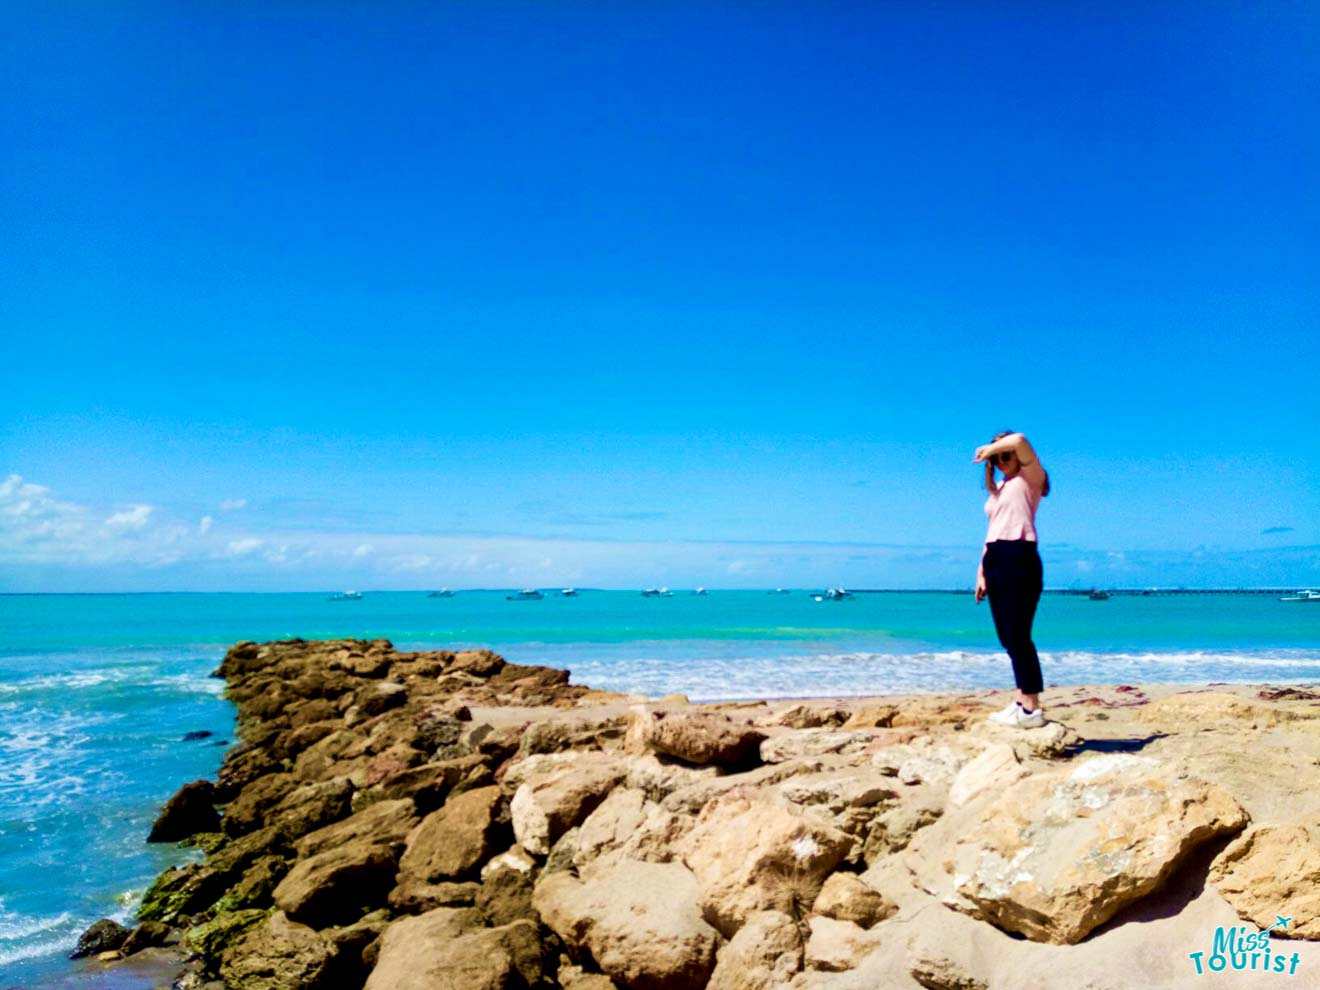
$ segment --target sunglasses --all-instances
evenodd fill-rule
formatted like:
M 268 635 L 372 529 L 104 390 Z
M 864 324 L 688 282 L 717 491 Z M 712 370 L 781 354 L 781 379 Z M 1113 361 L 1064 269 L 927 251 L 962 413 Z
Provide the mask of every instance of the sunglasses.
M 1004 452 L 994 456 L 994 460 L 1001 465 L 1008 464 L 1014 458 L 1015 454 L 1012 452 Z

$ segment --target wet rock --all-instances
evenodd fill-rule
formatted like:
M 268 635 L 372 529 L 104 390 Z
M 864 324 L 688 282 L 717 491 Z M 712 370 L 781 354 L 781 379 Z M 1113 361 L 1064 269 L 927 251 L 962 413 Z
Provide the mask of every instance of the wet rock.
M 203 740 L 211 737 L 214 733 L 209 730 L 196 730 L 187 732 L 182 738 L 181 741 L 185 742 Z
M 140 924 L 130 933 L 119 948 L 120 953 L 124 956 L 130 956 L 148 948 L 166 945 L 174 936 L 174 929 L 164 923 L 147 921 Z
M 246 909 L 262 909 L 272 906 L 274 891 L 289 871 L 289 864 L 284 858 L 277 856 L 261 856 L 244 873 L 242 877 L 216 904 L 217 909 L 231 912 Z
M 598 862 L 584 871 L 581 880 L 564 871 L 545 877 L 535 886 L 534 903 L 544 922 L 574 950 L 589 952 L 602 971 L 619 985 L 632 988 L 703 987 L 714 967 L 719 934 L 703 920 L 697 905 L 697 882 L 689 870 L 677 863 L 663 864 L 614 859 Z
M 245 990 L 329 990 L 338 986 L 336 966 L 338 951 L 333 941 L 309 927 L 293 922 L 279 911 L 252 927 L 229 945 L 221 954 L 220 973 L 227 987 L 241 987 Z
M 1229 845 L 1213 862 L 1209 875 L 1216 888 L 1241 917 L 1264 929 L 1275 923 L 1279 915 L 1294 919 L 1285 927 L 1275 927 L 1270 934 L 1277 937 L 1320 940 L 1320 826 L 1299 824 L 1262 825 L 1246 832 Z
M 110 919 L 100 919 L 84 931 L 80 937 L 74 950 L 70 955 L 69 959 L 79 959 L 109 951 L 117 951 L 129 937 L 130 929 Z
M 1000 927 L 1038 941 L 1072 945 L 1127 905 L 1155 889 L 1194 847 L 1214 837 L 1242 830 L 1249 817 L 1223 789 L 1178 774 L 1154 760 L 1126 754 L 1094 757 L 1069 769 L 1038 773 L 1017 783 L 1012 792 L 987 807 L 956 845 L 947 865 L 960 901 L 952 904 Z
M 217 971 L 223 952 L 252 928 L 266 922 L 272 912 L 265 910 L 245 909 L 218 913 L 213 919 L 185 931 L 181 944 L 186 953 L 198 955 L 211 973 Z
M 213 832 L 219 830 L 220 824 L 219 816 L 214 807 L 215 786 L 208 781 L 197 781 L 184 785 L 174 796 L 169 799 L 154 822 L 147 842 L 175 842 L 200 832 Z

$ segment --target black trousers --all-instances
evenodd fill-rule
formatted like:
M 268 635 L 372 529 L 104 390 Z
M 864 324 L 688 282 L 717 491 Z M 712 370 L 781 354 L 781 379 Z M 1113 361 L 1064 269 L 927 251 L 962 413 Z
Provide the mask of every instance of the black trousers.
M 983 561 L 983 568 L 991 611 L 999 641 L 1012 660 L 1016 687 L 1025 694 L 1039 694 L 1044 687 L 1038 654 L 1032 639 L 1032 628 L 1043 585 L 1043 571 L 1035 540 L 993 541 L 987 545 Z

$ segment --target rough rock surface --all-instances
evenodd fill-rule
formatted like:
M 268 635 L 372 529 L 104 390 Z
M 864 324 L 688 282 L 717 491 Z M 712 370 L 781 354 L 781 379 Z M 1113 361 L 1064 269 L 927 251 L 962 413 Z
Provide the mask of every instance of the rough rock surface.
M 119 949 L 129 937 L 131 930 L 111 919 L 100 919 L 83 932 L 70 956 L 71 959 L 77 959 Z
M 1094 757 L 1067 769 L 1037 774 L 1018 783 L 1010 793 L 989 806 L 967 835 L 958 841 L 948 865 L 961 906 L 1002 928 L 1040 941 L 1074 944 L 1129 903 L 1155 889 L 1193 847 L 1215 837 L 1241 830 L 1249 816 L 1224 790 L 1194 779 L 1184 779 L 1152 759 L 1123 754 Z
M 540 986 L 545 967 L 544 951 L 535 923 L 524 920 L 496 928 L 481 928 L 469 912 L 444 907 L 426 914 L 394 921 L 383 934 L 376 964 L 364 990 L 431 990 L 451 987 L 455 990 L 503 990 L 507 988 Z
M 605 974 L 623 987 L 650 990 L 704 987 L 715 963 L 719 934 L 703 920 L 697 906 L 697 879 L 684 866 L 616 859 L 590 866 L 579 880 L 566 872 L 552 874 L 537 884 L 533 902 L 545 923 L 573 949 L 587 951 Z
M 1300 824 L 1279 824 L 1254 827 L 1232 842 L 1211 866 L 1210 879 L 1241 917 L 1263 929 L 1275 923 L 1279 914 L 1294 919 L 1285 927 L 1274 927 L 1272 934 L 1281 938 L 1320 940 L 1320 827 Z
M 708 985 L 708 990 L 773 990 L 786 986 L 803 965 L 803 932 L 796 920 L 785 913 L 776 911 L 759 911 L 750 915 L 732 939 L 719 951 L 717 964 Z
M 428 816 L 408 836 L 406 850 L 399 864 L 402 876 L 429 882 L 466 879 L 476 874 L 482 862 L 493 854 L 499 825 L 502 795 L 499 787 L 491 786 L 467 792 L 452 798 L 439 810 Z
M 198 833 L 218 831 L 220 823 L 220 818 L 213 805 L 215 789 L 210 781 L 197 781 L 185 785 L 167 802 L 157 817 L 148 836 L 148 842 L 172 842 L 182 840 Z
M 336 967 L 337 949 L 331 940 L 309 927 L 293 922 L 278 911 L 264 923 L 252 928 L 224 952 L 221 958 L 220 973 L 227 987 L 241 987 L 245 990 L 328 990 L 340 983 Z
M 590 754 L 563 764 L 554 770 L 533 777 L 519 786 L 510 803 L 513 830 L 519 844 L 534 854 L 547 855 L 554 844 L 565 832 L 581 823 L 625 776 L 624 768 L 616 761 Z
M 838 972 L 854 969 L 861 959 L 880 945 L 881 938 L 878 933 L 871 932 L 852 922 L 817 915 L 809 920 L 810 934 L 805 947 L 804 958 L 806 964 L 810 969 Z
M 867 929 L 893 915 L 897 910 L 897 905 L 883 894 L 869 886 L 852 873 L 834 873 L 826 880 L 812 907 L 813 913 L 841 921 L 847 921 Z
M 680 842 L 684 862 L 692 869 L 698 883 L 703 916 L 726 937 L 732 937 L 750 915 L 757 911 L 771 909 L 801 916 L 815 900 L 825 878 L 850 852 L 854 839 L 825 822 L 793 806 L 735 793 L 713 799 L 703 810 L 696 826 Z
M 364 839 L 335 847 L 298 862 L 273 892 L 274 904 L 292 920 L 318 928 L 350 922 L 359 917 L 364 907 L 382 905 L 395 884 L 396 854 L 389 846 Z
M 754 754 L 765 735 L 752 724 L 715 712 L 672 714 L 655 711 L 646 706 L 635 706 L 629 713 L 626 744 L 629 751 L 639 755 L 649 751 L 697 765 L 736 765 L 744 762 Z

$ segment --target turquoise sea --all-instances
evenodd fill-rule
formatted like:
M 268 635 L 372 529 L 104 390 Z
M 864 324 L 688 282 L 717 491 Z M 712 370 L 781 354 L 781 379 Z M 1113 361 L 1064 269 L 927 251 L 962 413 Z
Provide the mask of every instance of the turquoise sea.
M 542 601 L 506 601 L 504 591 L 461 591 L 451 598 L 429 598 L 423 592 L 370 592 L 359 601 L 330 601 L 327 594 L 0 595 L 0 987 L 78 986 L 81 966 L 64 959 L 82 929 L 101 916 L 131 919 L 137 897 L 158 871 L 193 855 L 175 846 L 146 846 L 145 837 L 160 805 L 184 782 L 214 775 L 233 732 L 233 708 L 221 698 L 222 683 L 210 677 L 228 645 L 240 639 L 386 637 L 401 647 L 488 645 L 517 662 L 567 666 L 578 684 L 656 696 L 679 691 L 696 700 L 754 697 L 831 696 L 1012 686 L 1008 663 L 994 639 L 988 608 L 962 593 L 865 593 L 843 602 L 816 602 L 806 592 L 726 591 L 648 599 L 635 592 L 583 590 L 573 599 L 549 591 Z M 1266 595 L 1117 596 L 1106 601 L 1046 594 L 1035 627 L 1047 683 L 1133 682 L 1320 682 L 1320 605 L 1284 603 Z

